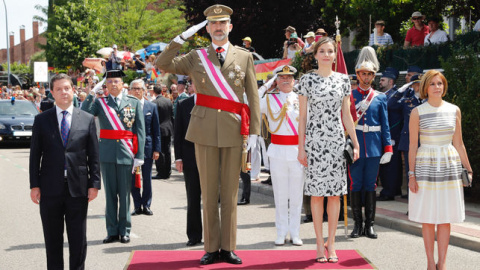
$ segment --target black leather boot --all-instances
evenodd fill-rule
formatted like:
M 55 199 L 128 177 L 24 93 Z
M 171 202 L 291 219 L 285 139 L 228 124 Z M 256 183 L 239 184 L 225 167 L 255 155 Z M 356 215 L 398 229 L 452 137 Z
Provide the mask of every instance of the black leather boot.
M 365 225 L 365 235 L 369 238 L 376 239 L 377 235 L 374 229 L 375 212 L 376 208 L 376 194 L 375 190 L 370 192 L 366 192 L 365 195 L 365 220 L 366 218 Z
M 351 238 L 357 238 L 361 235 L 363 230 L 362 226 L 363 221 L 362 214 L 362 193 L 360 192 L 351 192 L 351 203 L 350 201 L 354 222 L 354 226 L 353 230 L 350 235 Z

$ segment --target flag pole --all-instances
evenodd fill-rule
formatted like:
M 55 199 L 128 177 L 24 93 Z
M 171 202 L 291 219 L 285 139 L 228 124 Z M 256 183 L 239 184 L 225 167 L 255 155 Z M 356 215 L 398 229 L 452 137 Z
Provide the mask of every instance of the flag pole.
M 347 211 L 348 213 L 347 198 L 347 194 L 343 195 L 343 199 L 344 217 L 344 229 L 345 237 L 348 238 L 348 216 Z M 341 39 L 340 30 L 339 30 L 341 22 L 338 20 L 338 16 L 336 16 L 335 27 L 336 25 L 336 38 L 335 38 L 337 49 L 337 55 L 339 52 L 338 47 L 339 47 L 341 43 Z M 337 56 L 337 61 L 335 61 L 335 70 L 337 73 L 338 67 L 338 62 L 339 64 L 338 57 Z

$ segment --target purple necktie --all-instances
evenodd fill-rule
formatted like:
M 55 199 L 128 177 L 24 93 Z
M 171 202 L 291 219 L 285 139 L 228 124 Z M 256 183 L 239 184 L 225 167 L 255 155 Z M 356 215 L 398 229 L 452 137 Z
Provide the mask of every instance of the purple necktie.
M 61 123 L 61 134 L 63 142 L 63 146 L 66 147 L 67 142 L 69 134 L 69 131 L 70 129 L 66 120 L 66 116 L 68 112 L 69 111 L 62 111 L 63 117 Z

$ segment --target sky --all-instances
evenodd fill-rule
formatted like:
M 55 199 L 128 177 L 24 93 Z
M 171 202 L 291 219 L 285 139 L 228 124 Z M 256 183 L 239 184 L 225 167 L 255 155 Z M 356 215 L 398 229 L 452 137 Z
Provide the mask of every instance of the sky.
M 0 0 L 0 49 L 3 49 L 7 47 L 6 38 L 7 38 L 6 33 L 5 8 L 4 4 L 5 2 L 7 10 L 8 28 L 8 32 L 14 32 L 15 40 L 14 44 L 16 45 L 20 43 L 20 26 L 23 25 L 25 26 L 25 30 L 26 40 L 32 38 L 33 34 L 32 24 L 34 15 L 39 15 L 44 16 L 41 12 L 35 9 L 35 6 L 38 4 L 44 6 L 48 6 L 48 0 Z M 46 24 L 39 26 L 39 32 L 41 33 L 46 30 Z

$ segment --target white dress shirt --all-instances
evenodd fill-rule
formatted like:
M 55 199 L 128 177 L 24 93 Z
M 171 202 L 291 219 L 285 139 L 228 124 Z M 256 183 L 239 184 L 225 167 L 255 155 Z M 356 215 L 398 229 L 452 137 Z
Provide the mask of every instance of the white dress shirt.
M 71 125 L 73 109 L 73 104 L 68 107 L 66 111 L 68 112 L 66 115 L 66 121 L 69 128 L 70 130 Z M 63 117 L 63 113 L 61 112 L 65 111 L 57 106 L 56 107 L 56 113 L 58 121 L 58 125 L 60 133 L 61 135 L 61 124 Z

